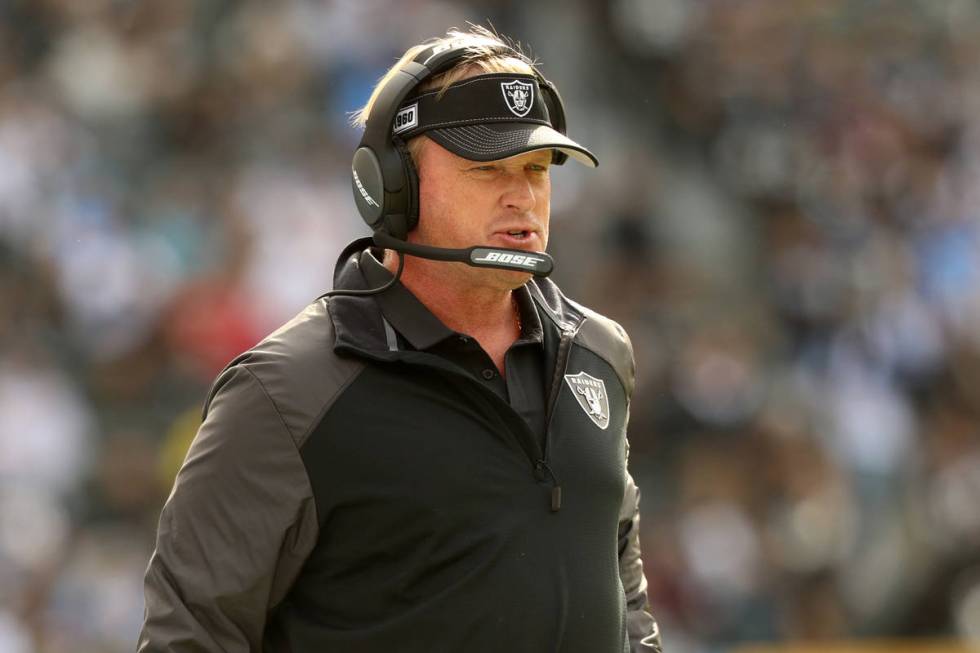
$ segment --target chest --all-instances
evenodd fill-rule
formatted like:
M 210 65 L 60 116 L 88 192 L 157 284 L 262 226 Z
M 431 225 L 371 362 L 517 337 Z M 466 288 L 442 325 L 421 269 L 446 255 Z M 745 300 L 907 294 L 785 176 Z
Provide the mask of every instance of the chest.
M 554 632 L 554 616 L 563 610 L 592 615 L 599 631 L 619 634 L 617 555 L 618 513 L 624 495 L 626 398 L 621 385 L 603 361 L 586 351 L 573 351 L 557 374 L 544 442 L 507 402 L 466 374 L 415 363 L 368 366 L 334 403 L 301 450 L 316 502 L 320 534 L 291 599 L 311 610 L 349 624 L 368 624 L 387 619 L 401 608 L 429 610 L 439 620 L 465 603 L 471 606 L 464 619 L 508 606 L 500 615 L 519 632 Z M 551 510 L 555 483 L 563 489 L 560 511 Z M 544 459 L 553 475 L 540 473 L 538 463 Z
M 596 510 L 619 506 L 625 475 L 625 434 L 628 406 L 623 387 L 609 365 L 590 351 L 572 346 L 561 370 L 546 370 L 546 387 L 540 394 L 547 399 L 544 435 L 535 431 L 521 413 L 471 374 L 420 364 L 400 363 L 368 367 L 334 404 L 308 440 L 302 453 L 313 482 L 322 520 L 326 515 L 352 506 L 371 507 L 401 515 L 462 512 L 469 515 L 498 511 L 501 506 L 546 512 L 555 478 L 541 476 L 538 463 L 544 460 L 562 487 L 564 507 L 573 501 Z

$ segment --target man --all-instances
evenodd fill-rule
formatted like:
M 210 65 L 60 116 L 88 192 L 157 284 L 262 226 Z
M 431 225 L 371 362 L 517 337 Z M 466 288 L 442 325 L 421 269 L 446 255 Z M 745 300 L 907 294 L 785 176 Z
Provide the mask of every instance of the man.
M 661 650 L 656 624 L 648 613 L 638 541 L 638 492 L 626 469 L 626 425 L 634 370 L 629 340 L 617 324 L 564 298 L 553 283 L 530 274 L 546 272 L 550 201 L 549 165 L 570 156 L 594 166 L 595 156 L 565 136 L 560 99 L 524 58 L 487 31 L 474 30 L 413 47 L 381 82 L 360 117 L 366 133 L 352 166 L 355 200 L 387 251 L 356 240 L 340 256 L 334 290 L 231 364 L 217 379 L 206 404 L 205 418 L 161 516 L 157 544 L 146 575 L 146 614 L 139 651 L 312 652 L 554 651 L 592 653 Z

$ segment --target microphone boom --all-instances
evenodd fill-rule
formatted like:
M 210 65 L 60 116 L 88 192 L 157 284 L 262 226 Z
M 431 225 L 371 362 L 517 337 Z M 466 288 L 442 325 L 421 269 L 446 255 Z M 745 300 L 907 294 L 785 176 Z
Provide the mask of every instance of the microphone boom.
M 372 239 L 378 246 L 421 258 L 440 261 L 461 262 L 474 267 L 482 267 L 516 271 L 530 272 L 536 276 L 545 277 L 552 272 L 554 265 L 553 259 L 548 254 L 541 252 L 531 252 L 516 249 L 479 246 L 463 249 L 440 248 L 412 243 L 396 238 L 383 232 L 377 231 Z

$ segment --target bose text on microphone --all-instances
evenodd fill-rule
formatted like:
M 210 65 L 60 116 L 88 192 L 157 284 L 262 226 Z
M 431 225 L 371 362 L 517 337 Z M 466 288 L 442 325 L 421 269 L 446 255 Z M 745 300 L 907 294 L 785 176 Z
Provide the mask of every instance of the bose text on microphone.
M 475 267 L 481 267 L 528 272 L 540 277 L 548 276 L 552 272 L 554 265 L 553 259 L 547 253 L 504 248 L 481 246 L 459 249 L 439 248 L 411 243 L 397 239 L 383 232 L 376 232 L 373 237 L 375 245 L 418 257 L 442 261 L 459 262 Z

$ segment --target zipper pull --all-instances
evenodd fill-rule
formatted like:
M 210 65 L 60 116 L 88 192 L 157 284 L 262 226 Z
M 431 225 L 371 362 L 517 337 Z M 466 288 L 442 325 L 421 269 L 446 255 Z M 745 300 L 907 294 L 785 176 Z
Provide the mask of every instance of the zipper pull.
M 552 512 L 557 512 L 561 506 L 562 490 L 558 479 L 554 472 L 545 460 L 537 460 L 536 467 L 538 471 L 545 470 L 550 477 L 553 486 L 550 495 L 550 507 Z

